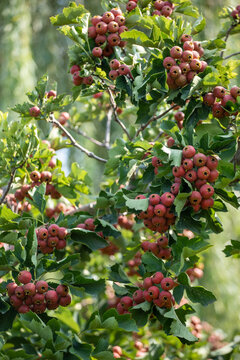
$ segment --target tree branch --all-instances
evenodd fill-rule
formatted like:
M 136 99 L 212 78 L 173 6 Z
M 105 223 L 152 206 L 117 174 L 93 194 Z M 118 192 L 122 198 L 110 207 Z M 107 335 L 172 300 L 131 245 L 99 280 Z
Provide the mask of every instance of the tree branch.
M 169 109 L 165 111 L 161 114 L 157 116 L 155 115 L 150 118 L 147 123 L 143 124 L 137 131 L 135 135 L 136 138 L 140 133 L 140 132 L 144 131 L 147 126 L 154 121 L 155 121 L 163 117 L 169 112 L 173 109 L 179 105 L 174 104 L 174 105 L 169 108 Z
M 235 52 L 237 53 L 233 53 L 229 55 L 222 59 L 225 60 L 232 57 L 240 54 L 240 52 Z
M 112 120 L 113 110 L 112 108 L 108 111 L 107 116 L 106 128 L 105 137 L 105 146 L 108 150 L 110 148 L 110 144 L 111 130 L 111 122 Z
M 17 169 L 18 168 L 14 167 L 11 172 L 11 174 L 6 190 L 4 191 L 2 196 L 0 200 L 0 204 L 1 206 L 4 201 L 7 195 L 14 180 L 15 174 Z
M 228 30 L 227 29 L 226 35 L 224 40 L 226 43 L 228 39 L 232 30 L 239 24 L 235 23 L 232 23 Z M 220 58 L 221 56 L 223 59 L 224 50 L 222 50 L 220 54 Z
M 79 144 L 67 130 L 56 120 L 53 114 L 50 114 L 48 122 L 52 123 L 58 127 L 65 135 L 70 141 L 73 146 L 77 148 L 81 151 L 85 153 L 88 157 L 93 158 L 98 161 L 106 163 L 107 161 L 107 160 L 100 157 L 99 157 L 92 152 L 91 152 Z
M 64 215 L 73 215 L 79 212 L 89 212 L 90 214 L 94 214 L 95 210 L 94 207 L 95 209 L 96 202 L 91 202 L 91 203 L 84 205 L 76 209 L 72 210 L 71 210 Z
M 101 147 L 105 147 L 105 144 L 101 142 L 96 139 L 93 138 L 88 135 L 83 131 L 79 129 L 69 126 L 68 125 L 69 130 L 74 131 L 78 134 L 84 137 L 96 145 Z
M 117 105 L 114 98 L 113 94 L 109 86 L 108 88 L 107 86 L 107 90 L 109 94 L 110 98 L 110 103 L 113 111 L 114 119 L 122 128 L 123 130 L 126 134 L 129 140 L 131 141 L 132 139 L 125 126 L 118 117 L 117 112 Z

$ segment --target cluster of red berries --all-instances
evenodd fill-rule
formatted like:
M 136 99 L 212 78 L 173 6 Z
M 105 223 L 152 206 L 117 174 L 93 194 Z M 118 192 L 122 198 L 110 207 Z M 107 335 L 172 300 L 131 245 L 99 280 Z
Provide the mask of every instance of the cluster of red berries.
M 183 127 L 183 123 L 185 116 L 185 114 L 181 111 L 177 111 L 174 115 L 174 117 L 177 123 L 177 125 L 180 131 Z
M 212 108 L 212 112 L 213 116 L 219 119 L 221 118 L 230 116 L 231 114 L 227 111 L 228 107 L 228 102 L 232 103 L 236 103 L 236 100 L 239 95 L 240 97 L 240 88 L 237 86 L 233 86 L 230 90 L 230 94 L 224 87 L 220 86 L 216 86 L 213 90 L 213 92 L 208 93 L 204 95 L 203 100 L 204 103 Z M 237 111 L 234 115 L 238 115 Z
M 93 39 L 94 39 L 97 46 L 92 51 L 93 56 L 97 57 L 101 57 L 103 56 L 108 57 L 112 55 L 114 51 L 114 46 L 124 47 L 126 44 L 126 42 L 121 40 L 121 34 L 129 29 L 125 25 L 125 18 L 122 13 L 121 9 L 117 8 L 114 8 L 110 11 L 106 12 L 101 16 L 98 15 L 93 17 L 91 20 L 92 26 L 88 30 L 88 36 Z M 105 43 L 106 45 L 104 49 L 101 48 Z
M 173 296 L 170 292 L 176 285 L 173 279 L 166 277 L 160 272 L 156 272 L 152 277 L 148 277 L 144 279 L 143 284 L 141 290 L 140 288 L 134 292 L 132 298 L 128 296 L 122 297 L 117 305 L 117 311 L 121 314 L 129 313 L 129 309 L 135 305 L 139 304 L 145 301 L 152 302 L 158 307 L 163 308 L 171 308 L 175 304 L 175 300 Z
M 137 7 L 138 0 L 130 0 L 126 5 L 126 10 L 129 12 L 133 10 Z
M 170 89 L 175 89 L 183 87 L 188 83 L 192 82 L 193 79 L 197 73 L 204 71 L 207 66 L 207 62 L 199 60 L 204 53 L 204 51 L 199 42 L 193 41 L 190 35 L 185 34 L 181 36 L 181 41 L 183 44 L 183 48 L 179 46 L 175 46 L 171 48 L 170 52 L 170 56 L 166 57 L 163 62 L 163 66 L 168 70 L 167 79 L 167 83 Z
M 149 197 L 149 205 L 146 211 L 142 211 L 137 217 L 144 220 L 144 225 L 148 228 L 153 231 L 158 231 L 156 232 L 162 233 L 166 232 L 169 228 L 169 227 L 175 223 L 175 215 L 170 209 L 176 197 L 170 192 L 166 192 L 161 195 L 155 194 L 151 194 Z M 147 198 L 143 195 L 138 195 L 135 199 L 144 199 Z
M 48 254 L 53 253 L 54 249 L 61 250 L 65 248 L 67 243 L 66 244 L 67 229 L 63 227 L 59 227 L 59 226 L 55 224 L 51 224 L 48 228 L 44 227 L 41 228 L 37 230 L 38 248 L 43 254 Z
M 7 206 L 14 212 L 20 213 L 23 212 L 27 212 L 31 211 L 31 205 L 30 203 L 26 201 L 22 202 L 17 202 L 17 200 L 14 194 L 7 194 L 6 199 L 5 198 Z
M 29 109 L 29 113 L 31 117 L 39 117 L 41 113 L 41 111 L 39 107 L 38 106 L 34 106 Z M 49 98 L 53 97 L 55 99 L 57 95 L 56 91 L 53 90 L 49 90 L 51 91 L 45 93 L 45 95 L 48 99 Z
M 141 264 L 141 258 L 142 254 L 139 252 L 137 252 L 134 257 L 134 258 L 130 260 L 127 263 L 128 268 L 129 266 L 129 271 L 127 273 L 128 277 L 129 276 L 139 275 L 139 267 Z
M 70 72 L 72 74 L 73 78 L 73 83 L 75 86 L 79 86 L 83 84 L 88 86 L 92 85 L 94 80 L 93 80 L 92 76 L 85 77 L 81 77 L 79 74 L 79 71 L 82 69 L 77 65 L 76 64 L 71 67 Z
M 214 201 L 212 197 L 214 194 L 214 187 L 206 182 L 213 183 L 217 180 L 219 174 L 218 170 L 217 172 L 218 160 L 213 156 L 207 156 L 201 153 L 197 153 L 194 147 L 190 145 L 183 148 L 182 154 L 183 156 L 182 163 L 178 168 L 177 166 L 173 167 L 172 172 L 175 177 L 175 182 L 171 188 L 171 193 L 176 196 L 179 192 L 180 187 L 181 183 L 181 178 L 184 178 L 190 182 L 197 190 L 193 191 L 188 200 L 188 204 L 193 208 L 195 212 L 199 211 L 201 209 L 207 209 L 214 206 Z
M 109 78 L 112 80 L 116 80 L 119 76 L 124 75 L 128 76 L 132 79 L 133 79 L 130 68 L 125 64 L 121 64 L 117 59 L 112 59 L 110 62 L 110 66 L 111 70 L 109 73 Z
M 27 184 L 22 186 L 20 189 L 16 190 L 15 194 L 15 198 L 20 201 L 21 201 L 26 197 L 31 197 L 28 193 L 28 191 L 36 186 L 38 186 L 43 182 L 47 182 L 45 195 L 49 195 L 54 199 L 58 199 L 62 196 L 61 195 L 50 182 L 51 182 L 52 178 L 52 176 L 51 172 L 47 171 L 39 172 L 35 170 L 35 171 L 31 172 L 30 177 L 32 181 L 33 181 L 31 185 Z
M 134 224 L 135 224 L 134 220 L 134 216 L 132 214 L 127 216 L 125 215 L 120 215 L 118 218 L 118 225 L 122 228 L 127 230 L 131 230 Z
M 200 339 L 202 335 L 202 327 L 201 320 L 196 316 L 192 316 L 190 320 L 190 326 L 192 334 L 196 337 Z
M 235 9 L 235 11 L 234 9 L 231 13 L 231 15 L 235 20 L 239 21 L 240 19 L 240 5 L 237 5 Z
M 156 242 L 153 242 L 145 241 L 141 243 L 141 248 L 142 248 L 144 252 L 150 251 L 151 252 L 157 257 L 164 260 L 167 260 L 171 258 L 171 249 L 168 245 L 169 241 L 167 237 L 163 235 L 164 236 L 159 237 Z
M 157 15 L 161 16 L 170 17 L 172 13 L 174 8 L 173 4 L 169 1 L 156 0 L 154 3 L 154 5 L 155 11 L 151 14 L 153 15 Z
M 198 279 L 202 278 L 204 274 L 203 270 L 204 268 L 204 264 L 200 263 L 201 264 L 195 264 L 193 268 L 188 269 L 186 272 L 189 277 L 191 282 L 193 282 L 197 279 Z
M 38 314 L 41 314 L 45 312 L 45 310 L 54 310 L 61 306 L 65 307 L 71 304 L 71 297 L 68 293 L 69 291 L 67 286 L 63 285 L 58 285 L 56 290 L 48 290 L 49 286 L 47 282 L 42 280 L 35 282 L 31 282 L 32 276 L 30 272 L 24 270 L 19 273 L 18 277 L 18 281 L 24 285 L 19 286 L 14 282 L 12 282 L 7 285 L 7 289 L 8 295 L 10 299 L 10 304 L 15 308 L 18 313 L 26 313 L 32 311 Z
M 46 216 L 50 218 L 57 218 L 60 213 L 62 212 L 64 214 L 70 211 L 75 209 L 75 207 L 71 205 L 72 206 L 68 206 L 61 202 L 60 202 L 54 207 L 56 208 L 46 208 Z
M 152 158 L 152 164 L 154 168 L 154 172 L 156 176 L 158 173 L 158 168 L 163 166 L 163 163 L 162 162 L 158 157 L 154 156 Z M 145 155 L 149 156 L 147 155 L 151 155 L 151 154 L 150 152 L 146 154 Z

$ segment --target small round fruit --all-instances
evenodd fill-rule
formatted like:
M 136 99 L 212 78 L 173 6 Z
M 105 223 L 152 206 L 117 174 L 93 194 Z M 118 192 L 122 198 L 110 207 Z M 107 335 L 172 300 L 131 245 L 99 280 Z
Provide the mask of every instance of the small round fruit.
M 186 146 L 183 149 L 182 153 L 184 158 L 192 158 L 196 153 L 196 151 L 194 147 L 190 145 Z
M 208 156 L 207 159 L 206 166 L 211 170 L 212 170 L 216 169 L 218 165 L 218 161 L 216 157 L 212 156 Z
M 58 295 L 56 291 L 54 290 L 48 290 L 45 294 L 45 299 L 47 304 L 54 304 L 58 303 Z
M 213 106 L 215 102 L 215 97 L 213 93 L 208 93 L 204 95 L 203 100 L 204 103 L 209 106 Z
M 72 75 L 76 72 L 80 71 L 80 67 L 78 65 L 74 65 L 70 68 L 70 72 Z
M 170 75 L 173 79 L 177 79 L 181 74 L 181 70 L 179 66 L 175 65 L 176 66 L 172 66 L 169 73 Z
M 8 295 L 9 297 L 15 294 L 15 290 L 18 285 L 16 283 L 12 282 L 8 284 L 6 288 L 7 288 Z
M 17 286 L 15 289 L 15 296 L 16 294 L 17 298 L 22 299 L 24 299 L 25 295 L 24 291 L 23 286 Z
M 137 7 L 137 3 L 133 1 L 129 1 L 126 5 L 126 10 L 130 12 L 131 11 L 135 9 Z
M 149 288 L 153 285 L 152 278 L 148 277 L 144 279 L 143 284 L 143 288 L 147 290 L 149 289 L 147 288 Z
M 113 13 L 109 11 L 110 12 L 105 12 L 102 17 L 102 21 L 108 24 L 113 21 L 114 21 L 115 17 Z
M 161 282 L 161 286 L 163 290 L 167 290 L 167 291 L 171 290 L 174 286 L 174 282 L 173 279 L 169 278 L 164 278 Z
M 240 94 L 240 87 L 236 86 L 233 86 L 230 91 L 231 96 L 235 98 L 237 98 Z
M 117 59 L 114 59 L 110 61 L 110 65 L 109 63 L 111 69 L 114 70 L 118 70 L 118 68 L 119 68 L 121 64 L 120 63 Z
M 32 283 L 28 283 L 24 285 L 23 288 L 25 295 L 26 296 L 31 296 L 35 295 L 36 291 L 36 288 L 34 284 Z
M 100 47 L 97 47 L 93 48 L 92 52 L 93 56 L 97 57 L 101 57 L 103 52 L 102 53 L 102 49 Z
M 214 189 L 211 185 L 207 184 L 205 184 L 200 188 L 200 192 L 202 196 L 204 199 L 208 199 L 214 195 Z
M 176 61 L 171 57 L 166 57 L 163 61 L 163 66 L 168 70 L 170 70 L 172 66 L 175 66 L 176 65 Z
M 201 153 L 197 153 L 199 154 L 195 154 L 193 158 L 194 165 L 198 167 L 201 167 L 205 165 L 207 161 L 207 156 Z
M 108 27 L 106 23 L 102 21 L 101 21 L 98 23 L 97 24 L 95 28 L 96 29 L 96 33 L 102 35 L 106 33 L 108 29 Z
M 63 307 L 66 307 L 70 305 L 71 303 L 71 297 L 68 293 L 66 296 L 62 297 L 60 297 L 59 301 L 59 305 Z
M 121 298 L 120 303 L 122 307 L 124 310 L 128 310 L 131 306 L 132 308 L 133 302 L 132 298 L 128 296 L 125 296 Z
M 37 280 L 36 287 L 36 291 L 41 294 L 42 294 L 46 292 L 47 292 L 48 288 L 48 283 L 46 281 L 40 280 L 38 282 Z
M 171 48 L 170 52 L 170 56 L 174 59 L 180 59 L 182 55 L 183 52 L 181 47 L 177 46 L 175 46 Z
M 56 289 L 57 294 L 60 296 L 66 296 L 68 294 L 69 290 L 67 286 L 65 285 L 58 285 Z
M 136 290 L 133 294 L 133 299 L 136 304 L 140 304 L 140 303 L 144 302 L 143 291 L 139 289 L 140 290 Z
M 108 75 L 109 75 L 109 78 L 114 81 L 115 80 L 119 77 L 119 74 L 117 70 L 111 70 Z
M 197 174 L 195 170 L 191 170 L 187 171 L 184 177 L 184 178 L 190 182 L 191 183 L 195 182 L 197 179 Z
M 226 89 L 224 87 L 220 86 L 216 86 L 213 90 L 213 95 L 218 98 L 221 99 L 226 95 Z
M 32 280 L 32 276 L 30 272 L 25 270 L 21 271 L 18 275 L 18 281 L 23 284 L 27 284 L 28 283 Z
M 152 277 L 152 283 L 155 284 L 160 284 L 164 277 L 165 276 L 161 273 L 163 272 L 156 272 Z
M 34 117 L 38 117 L 39 116 L 41 112 L 39 108 L 40 107 L 35 106 L 33 108 L 32 106 L 29 110 L 29 112 L 30 116 Z
M 200 167 L 197 172 L 197 175 L 199 179 L 207 180 L 210 174 L 210 169 L 208 167 L 204 166 L 202 167 Z
M 59 228 L 58 225 L 54 224 L 51 224 L 48 229 L 48 231 L 49 235 L 54 236 L 58 236 L 58 232 Z
M 193 205 L 199 205 L 201 203 L 202 197 L 201 193 L 197 191 L 192 191 L 192 193 L 190 197 L 189 198 L 190 203 Z

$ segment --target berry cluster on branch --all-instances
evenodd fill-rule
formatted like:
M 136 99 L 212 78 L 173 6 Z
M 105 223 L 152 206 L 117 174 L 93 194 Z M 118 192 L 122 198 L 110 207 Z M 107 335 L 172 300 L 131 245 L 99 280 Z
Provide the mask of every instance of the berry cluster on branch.
M 154 3 L 154 7 L 155 9 L 152 15 L 156 15 L 163 16 L 169 18 L 173 12 L 174 6 L 172 3 L 173 2 L 168 1 L 156 0 Z
M 43 254 L 48 254 L 53 253 L 54 250 L 61 250 L 65 248 L 67 243 L 66 244 L 67 229 L 63 227 L 59 227 L 59 226 L 55 224 L 51 224 L 47 229 L 47 227 L 43 227 L 37 230 L 38 248 Z

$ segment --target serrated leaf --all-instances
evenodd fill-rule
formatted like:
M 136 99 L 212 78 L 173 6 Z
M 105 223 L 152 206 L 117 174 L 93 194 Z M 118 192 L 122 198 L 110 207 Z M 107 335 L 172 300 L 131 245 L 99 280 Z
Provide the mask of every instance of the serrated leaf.
M 239 208 L 239 203 L 237 198 L 235 194 L 232 192 L 227 191 L 223 189 L 217 188 L 215 188 L 215 193 L 219 196 L 225 201 L 230 204 L 237 209 Z
M 28 267 L 36 267 L 37 265 L 37 251 L 38 243 L 35 228 L 33 224 L 28 231 L 27 238 L 27 242 L 25 247 L 26 253 L 26 259 L 24 263 L 25 266 Z
M 143 254 L 141 259 L 147 270 L 149 272 L 163 271 L 164 269 L 164 264 L 162 260 L 158 258 L 150 252 L 147 252 Z
M 131 199 L 126 196 L 127 195 L 123 195 L 123 196 L 126 201 L 126 205 L 129 209 L 133 209 L 137 211 L 146 211 L 148 207 L 149 202 L 148 199 Z
M 60 26 L 74 24 L 78 24 L 79 22 L 79 17 L 84 14 L 88 12 L 83 5 L 79 4 L 79 5 L 72 3 L 72 6 L 64 8 L 62 14 L 50 17 L 50 20 L 52 24 L 56 26 Z
M 181 212 L 185 205 L 187 200 L 190 195 L 189 193 L 179 193 L 176 197 L 174 201 L 175 209 L 177 213 L 178 218 L 179 217 L 181 213 Z
M 226 245 L 226 246 L 223 251 L 226 256 L 227 257 L 236 255 L 240 255 L 240 241 L 235 240 L 231 240 L 231 245 Z
M 201 15 L 194 23 L 192 27 L 192 34 L 194 35 L 200 32 L 205 28 L 206 24 L 206 19 Z
M 93 251 L 103 248 L 109 245 L 108 242 L 94 232 L 83 229 L 77 228 L 75 228 L 71 230 L 71 236 L 72 240 L 85 245 Z
M 186 289 L 187 295 L 190 300 L 194 303 L 199 303 L 204 306 L 206 306 L 216 301 L 216 297 L 213 294 L 213 293 L 200 286 L 193 287 L 187 286 Z

